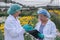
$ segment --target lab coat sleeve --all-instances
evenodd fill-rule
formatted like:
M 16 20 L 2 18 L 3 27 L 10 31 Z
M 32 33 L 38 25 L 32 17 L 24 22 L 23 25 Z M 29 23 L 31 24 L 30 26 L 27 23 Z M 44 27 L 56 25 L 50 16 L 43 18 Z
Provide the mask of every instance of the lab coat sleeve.
M 13 21 L 11 22 L 6 22 L 5 25 L 5 29 L 8 33 L 9 34 L 11 35 L 9 36 L 16 37 L 20 35 L 18 34 L 21 34 L 25 32 L 25 31 L 22 27 L 20 28 L 14 28 L 18 26 L 17 25 L 13 23 L 15 22 Z
M 55 24 L 51 24 L 51 29 L 50 27 L 51 33 L 50 35 L 45 34 L 44 36 L 47 38 L 53 39 L 56 38 L 56 33 L 57 35 L 56 30 L 56 25 Z

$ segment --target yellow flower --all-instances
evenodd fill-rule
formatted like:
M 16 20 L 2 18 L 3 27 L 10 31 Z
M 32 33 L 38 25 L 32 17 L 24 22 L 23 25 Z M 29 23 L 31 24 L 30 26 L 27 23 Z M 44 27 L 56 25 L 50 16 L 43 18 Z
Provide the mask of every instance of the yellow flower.
M 24 25 L 30 23 L 28 24 L 32 24 L 32 22 L 29 23 L 29 21 L 33 20 L 34 16 L 24 16 L 20 18 L 19 18 L 21 25 Z
M 4 31 L 4 24 L 0 24 L 0 29 L 3 33 Z
M 55 14 L 60 15 L 60 10 L 49 10 L 49 12 L 55 12 Z
M 4 34 L 4 30 L 0 30 L 3 32 Z
M 0 30 L 4 29 L 4 26 L 2 26 L 1 28 L 0 26 Z

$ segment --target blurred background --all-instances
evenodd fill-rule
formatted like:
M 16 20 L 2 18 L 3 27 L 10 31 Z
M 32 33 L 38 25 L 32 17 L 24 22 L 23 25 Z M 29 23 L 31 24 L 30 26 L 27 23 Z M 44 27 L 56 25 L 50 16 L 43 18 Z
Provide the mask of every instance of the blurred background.
M 13 4 L 18 4 L 22 6 L 23 7 L 22 12 L 21 16 L 20 14 L 18 18 L 19 19 L 22 26 L 25 24 L 29 24 L 28 23 L 30 20 L 30 24 L 34 27 L 35 27 L 35 23 L 36 24 L 38 20 L 36 19 L 38 18 L 37 14 L 37 10 L 41 8 L 47 9 L 51 15 L 51 20 L 56 24 L 57 30 L 57 35 L 56 40 L 60 40 L 60 0 L 0 0 L 0 40 L 4 40 L 4 24 L 7 17 L 8 16 L 7 11 L 9 7 Z M 34 40 L 36 39 L 27 33 L 25 35 L 25 40 Z

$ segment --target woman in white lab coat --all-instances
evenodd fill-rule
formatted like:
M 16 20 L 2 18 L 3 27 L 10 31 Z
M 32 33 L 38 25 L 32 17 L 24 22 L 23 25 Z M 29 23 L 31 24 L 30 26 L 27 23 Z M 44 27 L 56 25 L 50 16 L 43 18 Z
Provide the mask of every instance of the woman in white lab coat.
M 50 16 L 49 12 L 45 9 L 40 9 L 36 12 L 38 13 L 38 17 L 39 21 L 36 25 L 35 29 L 36 29 L 41 33 L 44 35 L 44 39 L 37 39 L 40 40 L 55 40 L 56 36 L 56 27 L 54 23 L 50 20 Z
M 6 20 L 5 22 L 4 33 L 4 40 L 24 40 L 24 34 L 25 30 L 21 27 L 20 22 L 17 17 L 19 16 L 17 15 L 21 14 L 21 11 L 22 7 L 21 6 L 17 4 L 15 4 L 11 5 L 11 6 L 8 10 L 7 12 L 9 15 Z

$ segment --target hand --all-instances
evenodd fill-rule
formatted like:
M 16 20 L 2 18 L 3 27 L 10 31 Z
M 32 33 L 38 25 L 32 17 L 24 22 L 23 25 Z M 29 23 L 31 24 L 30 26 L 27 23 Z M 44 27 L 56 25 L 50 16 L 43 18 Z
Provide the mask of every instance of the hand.
M 27 31 L 27 32 L 33 30 L 33 27 L 31 25 L 27 24 L 22 27 Z
M 38 33 L 38 37 L 41 39 L 45 38 L 44 37 L 44 35 L 40 33 Z

